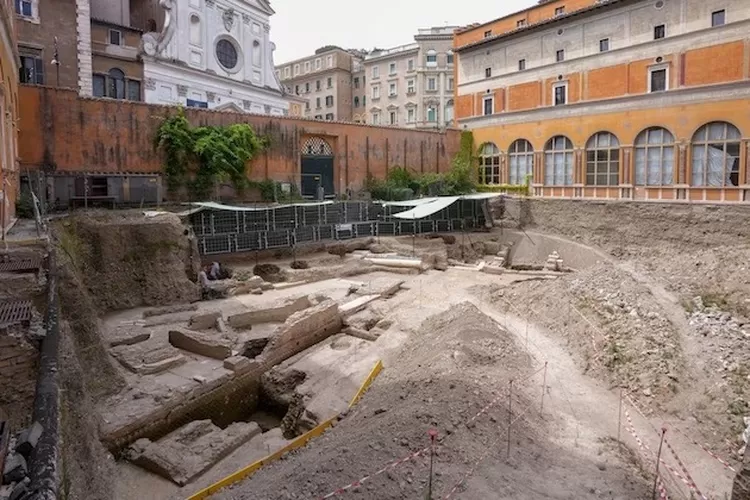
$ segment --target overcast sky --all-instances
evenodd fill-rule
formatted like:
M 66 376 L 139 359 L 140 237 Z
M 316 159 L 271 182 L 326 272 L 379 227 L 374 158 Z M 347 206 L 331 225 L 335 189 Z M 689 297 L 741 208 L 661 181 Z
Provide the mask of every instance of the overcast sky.
M 413 37 L 418 28 L 449 25 L 463 25 L 475 22 L 485 22 L 536 4 L 536 0 L 373 0 L 366 2 L 362 0 L 271 0 L 271 4 L 276 13 L 271 19 L 271 39 L 276 45 L 273 62 L 277 65 L 312 54 L 318 48 L 325 45 L 336 45 L 346 48 L 357 48 L 370 49 L 374 47 L 386 48 L 413 42 Z

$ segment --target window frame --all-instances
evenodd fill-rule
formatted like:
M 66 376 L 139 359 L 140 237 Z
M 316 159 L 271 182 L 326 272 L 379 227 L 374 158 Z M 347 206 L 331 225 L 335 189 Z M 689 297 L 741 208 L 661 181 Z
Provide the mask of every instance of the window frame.
M 435 92 L 439 91 L 439 88 L 437 82 L 437 78 L 433 76 L 428 76 L 427 79 L 426 91 L 431 92 Z M 431 82 L 435 83 L 434 84 L 431 89 L 430 87 L 430 82 Z
M 482 105 L 482 116 L 490 116 L 495 114 L 494 94 L 487 96 L 483 96 Z M 487 112 L 487 105 L 488 101 L 490 104 L 490 113 Z
M 447 77 L 446 82 L 446 91 L 452 91 L 454 90 L 455 80 L 454 82 L 454 77 Z
M 508 160 L 509 184 L 514 185 L 525 185 L 527 176 L 533 176 L 534 160 L 535 153 L 532 144 L 527 139 L 519 138 L 512 142 L 508 152 Z M 519 164 L 518 158 L 524 158 L 524 162 L 526 167 L 526 171 L 523 175 L 523 179 L 520 179 Z M 518 147 L 522 143 L 524 147 L 523 151 Z M 514 179 L 519 182 L 514 183 Z
M 329 95 L 325 97 L 325 103 L 326 107 L 333 107 L 334 105 L 334 96 L 330 95 Z
M 415 69 L 414 59 L 409 59 L 407 62 L 407 71 L 414 71 Z
M 373 79 L 377 79 L 380 77 L 379 68 L 379 67 L 380 66 L 376 65 L 371 68 L 371 78 Z
M 557 82 L 553 83 L 552 88 L 552 100 L 553 106 L 563 106 L 569 104 L 569 81 L 564 81 L 562 82 Z M 557 97 L 557 89 L 563 89 L 564 102 L 558 104 Z
M 620 180 L 619 172 L 620 168 L 620 143 L 618 138 L 610 132 L 606 131 L 600 131 L 591 136 L 586 144 L 585 155 L 585 171 L 584 184 L 588 186 L 604 187 L 619 186 Z M 606 135 L 610 144 L 604 146 L 600 146 L 600 140 Z M 602 160 L 600 157 L 602 152 L 606 153 L 606 159 Z M 605 177 L 606 183 L 600 183 L 600 177 Z M 590 183 L 590 176 L 594 180 Z M 613 140 L 615 145 L 611 144 Z
M 498 185 L 502 182 L 500 162 L 501 151 L 494 142 L 485 142 L 480 147 L 477 153 L 478 165 L 478 182 L 483 185 Z M 491 147 L 490 151 L 486 150 Z
M 39 53 L 32 55 L 29 53 L 20 52 L 19 57 L 19 74 L 18 78 L 21 83 L 36 85 L 45 85 L 46 71 L 44 65 L 44 56 L 43 51 L 36 49 L 34 51 Z M 29 68 L 34 72 L 29 75 L 27 73 L 26 61 L 32 61 L 32 68 Z
M 652 66 L 648 68 L 648 80 L 647 84 L 648 93 L 652 93 L 665 92 L 670 90 L 670 73 L 668 64 L 659 64 L 661 65 Z M 664 89 L 658 90 L 653 90 L 653 74 L 661 71 L 665 71 L 665 78 Z
M 397 73 L 397 64 L 396 62 L 392 62 L 390 63 L 389 64 L 389 75 L 396 75 Z
M 565 49 L 560 49 L 556 50 L 556 62 L 564 62 L 565 60 Z
M 525 71 L 526 69 L 526 59 L 524 58 L 518 60 L 518 71 Z
M 492 77 L 492 68 L 490 67 L 486 67 L 485 70 L 485 79 L 488 79 Z
M 450 65 L 449 66 L 454 64 L 454 59 L 455 55 L 453 51 L 450 50 L 446 52 L 446 65 Z
M 376 100 L 380 98 L 380 86 L 378 85 L 374 85 L 371 90 L 371 98 L 372 100 Z
M 666 24 L 661 24 L 659 25 L 655 25 L 653 31 L 653 39 L 656 40 L 665 39 L 667 35 L 666 26 Z
M 407 95 L 411 95 L 416 93 L 416 80 L 413 78 L 411 78 L 407 80 Z
M 427 67 L 433 67 L 437 66 L 437 53 L 438 52 L 433 49 L 431 49 L 426 52 L 425 59 L 425 63 Z
M 695 187 L 708 188 L 715 188 L 738 187 L 741 183 L 740 174 L 741 170 L 740 166 L 742 154 L 742 132 L 734 124 L 724 121 L 712 121 L 701 126 L 693 135 L 691 141 L 691 174 L 690 185 Z M 723 154 L 723 162 L 721 176 L 722 181 L 721 185 L 713 185 L 709 183 L 709 176 L 713 173 L 710 164 L 711 157 L 709 147 L 718 150 Z M 721 125 L 724 129 L 722 137 L 718 139 L 711 139 L 711 128 L 715 125 Z M 734 158 L 736 162 L 736 170 L 728 165 L 728 158 Z M 728 147 L 737 147 L 737 155 L 729 155 Z M 730 129 L 736 131 L 736 138 L 730 138 L 729 134 Z M 703 149 L 702 158 L 695 154 L 699 149 Z M 700 170 L 696 168 L 696 160 L 701 160 Z M 697 171 L 701 178 L 699 183 L 695 183 Z M 737 183 L 732 183 L 731 178 L 736 175 Z M 721 150 L 715 147 L 721 145 Z M 698 136 L 702 133 L 702 137 Z
M 564 5 L 555 8 L 554 15 L 556 17 L 561 16 L 565 14 L 565 7 Z
M 544 177 L 543 182 L 545 186 L 570 186 L 574 184 L 575 150 L 573 143 L 567 136 L 561 135 L 556 135 L 549 139 L 545 145 L 543 152 L 544 154 Z M 563 161 L 561 175 L 555 168 L 558 162 L 555 160 L 562 155 Z M 557 139 L 565 139 L 564 149 L 557 149 Z M 551 179 L 551 183 L 546 182 Z M 550 176 L 547 172 L 551 172 Z M 562 175 L 562 179 L 558 178 Z
M 414 123 L 415 121 L 416 116 L 416 112 L 415 108 L 411 107 L 407 109 L 407 119 L 406 123 Z
M 516 27 L 519 28 L 523 28 L 527 26 L 527 20 L 525 19 L 519 19 L 521 20 L 517 20 Z
M 610 50 L 610 38 L 604 38 L 599 40 L 599 51 L 600 53 L 607 52 Z
M 634 185 L 648 187 L 657 187 L 670 186 L 674 185 L 674 175 L 677 164 L 676 159 L 676 144 L 674 136 L 668 129 L 656 126 L 647 128 L 641 131 L 636 137 L 633 148 L 633 171 Z M 649 161 L 651 160 L 649 151 L 653 149 L 659 149 L 659 176 L 660 182 L 656 184 L 649 183 Z M 665 171 L 665 151 L 671 149 L 671 168 L 669 183 L 664 183 Z M 672 142 L 666 142 L 654 143 L 650 141 L 650 134 L 659 131 L 663 139 L 665 131 L 670 137 Z M 644 166 L 643 174 L 646 179 L 639 179 L 638 159 L 640 150 L 643 150 Z M 642 142 L 638 141 L 643 138 Z
M 300 75 L 300 64 L 295 64 L 294 67 L 293 73 L 295 77 Z
M 398 125 L 398 116 L 396 111 L 389 111 L 389 124 L 392 125 Z
M 718 9 L 720 10 L 713 11 L 711 14 L 711 27 L 717 27 L 724 26 L 726 23 L 726 9 Z M 721 15 L 721 22 L 717 24 L 716 19 L 717 15 Z
M 122 46 L 122 32 L 119 30 L 113 29 L 109 29 L 108 32 L 108 45 Z M 114 33 L 115 35 L 116 33 L 118 43 L 113 43 L 112 38 Z
M 332 77 L 327 77 L 326 86 L 327 89 L 329 89 L 333 88 L 333 81 Z
M 325 120 L 328 121 L 333 121 L 334 119 L 334 114 L 332 113 L 327 113 L 325 116 Z
M 388 97 L 393 97 L 397 96 L 398 92 L 398 87 L 397 82 L 390 82 L 389 85 Z
M 322 62 L 321 58 L 316 58 L 314 62 L 314 66 L 316 71 L 322 69 Z
M 484 31 L 484 38 L 490 38 L 492 35 L 492 30 L 488 30 Z
M 25 19 L 32 19 L 35 17 L 34 12 L 34 2 L 31 0 L 15 0 L 15 6 L 14 10 L 16 15 L 20 16 Z M 23 13 L 25 5 L 29 5 L 28 6 L 29 13 L 27 14 Z

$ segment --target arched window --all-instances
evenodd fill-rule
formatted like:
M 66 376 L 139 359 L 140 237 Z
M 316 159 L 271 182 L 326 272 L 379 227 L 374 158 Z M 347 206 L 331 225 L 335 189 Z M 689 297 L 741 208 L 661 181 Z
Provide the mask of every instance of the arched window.
M 692 138 L 692 185 L 716 187 L 739 186 L 740 143 L 741 133 L 734 125 L 724 122 L 712 122 L 701 127 Z
M 635 141 L 635 185 L 652 186 L 671 185 L 673 181 L 673 176 L 675 159 L 674 154 L 675 148 L 673 135 L 668 130 L 658 127 L 653 127 L 640 132 Z
M 573 144 L 566 136 L 555 136 L 548 141 L 545 146 L 545 170 L 544 181 L 545 185 L 555 186 L 570 185 L 573 183 L 573 171 L 574 167 Z
M 354 106 L 355 108 L 359 107 L 359 103 L 360 101 L 358 96 L 355 96 L 354 99 Z
M 201 30 L 201 22 L 199 16 L 193 13 L 190 17 L 189 38 L 191 44 L 198 46 L 201 46 L 202 37 Z
M 437 64 L 437 53 L 435 50 L 431 49 L 426 52 L 425 60 L 426 64 L 426 66 L 436 66 Z
M 527 176 L 532 175 L 533 169 L 533 146 L 526 139 L 518 139 L 512 143 L 509 152 L 509 183 L 512 185 L 524 185 L 527 181 Z
M 483 144 L 479 151 L 479 182 L 482 184 L 500 184 L 500 151 L 494 143 L 489 142 Z
M 125 76 L 123 71 L 113 67 L 108 73 L 109 79 L 109 85 L 107 97 L 118 99 L 125 99 Z
M 586 184 L 597 186 L 615 186 L 619 185 L 619 141 L 614 135 L 608 132 L 599 132 L 591 137 L 588 141 L 586 147 L 586 156 L 587 160 L 586 169 Z

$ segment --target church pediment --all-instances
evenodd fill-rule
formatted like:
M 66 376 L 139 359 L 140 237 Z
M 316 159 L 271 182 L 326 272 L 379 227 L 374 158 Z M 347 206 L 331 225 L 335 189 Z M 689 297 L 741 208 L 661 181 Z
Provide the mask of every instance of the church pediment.
M 234 103 L 233 102 L 229 102 L 221 105 L 214 108 L 214 110 L 218 111 L 235 112 L 244 112 L 244 110 Z

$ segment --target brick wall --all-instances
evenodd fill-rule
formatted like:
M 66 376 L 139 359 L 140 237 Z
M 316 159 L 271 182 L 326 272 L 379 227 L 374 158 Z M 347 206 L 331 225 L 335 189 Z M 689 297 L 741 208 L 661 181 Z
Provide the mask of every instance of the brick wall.
M 153 137 L 163 118 L 177 111 L 175 107 L 113 100 L 81 98 L 73 91 L 23 85 L 19 90 L 21 103 L 20 159 L 23 168 L 33 170 L 44 166 L 58 172 L 155 173 L 161 171 L 161 157 L 153 151 Z M 301 145 L 307 137 L 322 136 L 334 149 L 334 176 L 336 189 L 340 192 L 349 187 L 355 189 L 361 186 L 369 173 L 382 179 L 393 166 L 406 166 L 418 172 L 446 172 L 460 146 L 460 134 L 456 129 L 443 133 L 344 123 L 333 123 L 287 118 L 193 109 L 186 109 L 186 116 L 195 125 L 247 123 L 270 140 L 269 150 L 252 161 L 250 177 L 299 182 Z
M 60 75 L 59 86 L 69 88 L 78 88 L 77 20 L 76 0 L 39 0 L 39 18 L 38 22 L 17 17 L 16 26 L 18 43 L 20 47 L 41 48 L 45 75 L 44 84 L 57 86 L 57 67 L 51 63 L 54 56 L 54 37 L 58 38 L 59 73 Z
M 38 348 L 29 341 L 22 333 L 3 328 L 0 332 L 0 406 L 9 416 L 12 428 L 19 429 L 29 423 L 31 415 L 36 383 L 39 353 Z
M 693 50 L 685 53 L 685 85 L 690 86 L 729 82 L 743 79 L 744 63 L 743 59 L 745 51 L 744 41 L 730 43 Z M 705 70 L 710 67 L 710 71 Z

